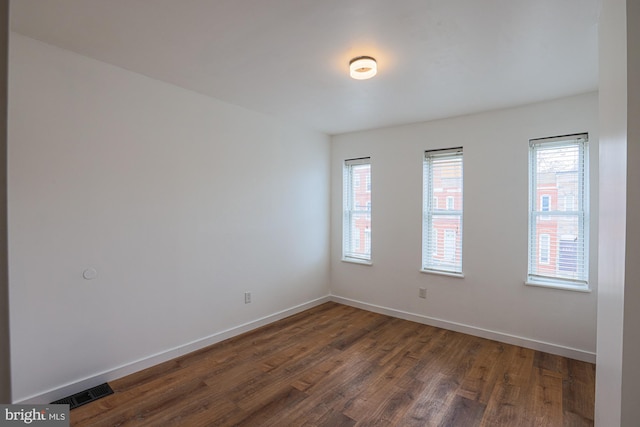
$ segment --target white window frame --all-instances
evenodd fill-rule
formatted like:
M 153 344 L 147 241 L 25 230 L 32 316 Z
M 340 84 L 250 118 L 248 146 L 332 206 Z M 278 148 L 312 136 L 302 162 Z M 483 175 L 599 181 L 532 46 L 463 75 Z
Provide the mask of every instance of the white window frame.
M 371 229 L 369 226 L 365 231 L 365 251 L 360 252 L 359 247 L 361 244 L 359 232 L 363 231 L 353 225 L 352 219 L 354 215 L 371 215 L 371 204 L 369 203 L 365 206 L 356 205 L 355 194 L 356 189 L 355 186 L 360 184 L 359 179 L 356 179 L 354 172 L 354 167 L 364 165 L 371 165 L 370 158 L 349 159 L 344 161 L 343 172 L 343 252 L 342 261 L 351 262 L 362 264 L 371 264 Z M 367 187 L 366 191 L 370 192 L 370 172 L 367 176 Z M 351 247 L 356 245 L 356 241 L 354 233 L 358 232 L 357 240 L 358 248 Z
M 440 274 L 458 277 L 464 277 L 462 256 L 463 248 L 463 197 L 464 175 L 463 147 L 425 151 L 423 161 L 423 215 L 422 238 L 422 272 Z M 458 209 L 448 209 L 452 206 L 447 202 L 442 210 L 437 204 L 435 193 L 438 189 L 434 188 L 433 171 L 433 162 L 444 160 L 460 160 L 462 168 L 462 175 L 460 179 L 460 191 L 459 195 L 460 201 Z M 435 258 L 440 255 L 438 244 L 438 230 L 434 225 L 433 220 L 434 216 L 441 217 L 451 217 L 459 220 L 459 230 L 454 230 L 454 254 L 459 254 L 459 262 L 445 261 Z M 443 242 L 446 240 L 443 234 Z M 443 252 L 446 249 L 442 245 Z
M 529 140 L 529 209 L 528 232 L 528 272 L 525 284 L 530 285 L 556 288 L 576 291 L 589 292 L 589 164 L 588 133 L 538 139 Z M 551 198 L 549 198 L 549 211 L 542 211 L 542 199 L 546 194 L 541 196 L 540 205 L 536 207 L 538 178 L 537 154 L 541 150 L 564 149 L 577 146 L 578 152 L 578 180 L 577 184 L 578 192 L 573 202 L 573 209 L 567 210 L 560 211 L 551 209 Z M 554 274 L 547 271 L 538 271 L 537 264 L 546 265 L 552 264 L 551 255 L 551 243 L 554 239 L 549 235 L 549 263 L 542 263 L 541 248 L 542 237 L 546 232 L 538 235 L 537 218 L 551 221 L 558 217 L 576 216 L 578 238 L 581 243 L 576 253 L 578 266 L 578 272 L 571 277 L 557 269 Z M 559 241 L 560 236 L 559 231 L 555 241 Z M 545 225 L 543 229 L 548 230 L 549 225 Z

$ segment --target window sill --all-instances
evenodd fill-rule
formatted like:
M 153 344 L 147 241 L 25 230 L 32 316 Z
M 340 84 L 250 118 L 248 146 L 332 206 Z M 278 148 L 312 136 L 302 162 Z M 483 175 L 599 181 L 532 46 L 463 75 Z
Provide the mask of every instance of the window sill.
M 353 258 L 342 258 L 342 262 L 357 264 L 371 266 L 372 264 L 373 263 L 369 260 L 364 260 Z
M 549 282 L 528 280 L 523 283 L 527 286 L 539 287 L 571 291 L 575 292 L 588 293 L 592 292 L 587 285 L 579 285 L 567 284 L 560 282 Z
M 462 273 L 458 273 L 442 271 L 435 270 L 421 269 L 420 271 L 421 273 L 439 275 L 457 278 L 464 278 L 464 274 Z

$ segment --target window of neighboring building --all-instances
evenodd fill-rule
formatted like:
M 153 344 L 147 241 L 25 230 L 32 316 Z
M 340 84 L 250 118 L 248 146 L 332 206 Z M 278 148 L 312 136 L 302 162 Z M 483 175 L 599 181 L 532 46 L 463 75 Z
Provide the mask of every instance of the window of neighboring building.
M 570 211 L 574 210 L 574 196 L 572 195 L 565 195 L 564 198 L 564 211 Z
M 449 210 L 454 210 L 454 204 L 455 206 L 454 197 L 452 196 L 447 196 L 446 201 L 446 209 Z
M 529 193 L 529 237 L 528 284 L 553 286 L 581 290 L 588 290 L 588 239 L 589 219 L 588 158 L 588 134 L 580 134 L 567 136 L 530 140 Z M 550 202 L 564 196 L 563 210 L 554 210 Z
M 364 263 L 370 263 L 371 259 L 371 169 L 370 158 L 345 160 L 343 171 L 343 260 Z M 361 188 L 359 182 L 366 182 L 365 188 Z M 363 238 L 365 244 L 361 243 Z M 364 231 L 363 236 L 360 234 Z
M 539 237 L 539 263 L 543 265 L 549 265 L 550 249 L 550 234 L 541 234 Z
M 550 196 L 548 195 L 542 195 L 540 198 L 540 211 L 545 212 L 549 212 L 550 210 Z
M 456 244 L 456 231 L 454 230 L 446 229 L 444 235 L 444 260 L 448 262 L 452 262 L 455 260 Z
M 462 210 L 463 202 L 463 151 L 461 147 L 452 149 L 426 151 L 423 164 L 423 198 L 422 271 L 462 275 L 462 238 L 463 214 Z M 440 209 L 437 204 L 437 199 L 434 195 L 435 189 L 456 194 L 452 196 L 447 196 L 445 209 Z M 443 236 L 442 242 L 438 242 L 439 236 Z

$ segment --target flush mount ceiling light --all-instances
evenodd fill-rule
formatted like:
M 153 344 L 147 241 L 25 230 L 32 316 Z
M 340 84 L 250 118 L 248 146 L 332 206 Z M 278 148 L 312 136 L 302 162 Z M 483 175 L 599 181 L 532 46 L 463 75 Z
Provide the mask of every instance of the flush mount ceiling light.
M 367 56 L 361 56 L 352 59 L 349 63 L 350 72 L 350 76 L 355 79 L 360 80 L 368 79 L 376 75 L 377 71 L 377 64 L 375 59 L 371 57 Z

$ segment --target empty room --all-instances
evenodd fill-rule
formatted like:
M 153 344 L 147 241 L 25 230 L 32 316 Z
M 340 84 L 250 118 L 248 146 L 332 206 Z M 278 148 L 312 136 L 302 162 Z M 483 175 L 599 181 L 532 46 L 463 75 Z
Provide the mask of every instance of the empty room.
M 25 413 L 67 404 L 65 422 L 78 426 L 148 425 L 339 426 L 636 426 L 640 415 L 640 336 L 639 242 L 640 188 L 636 165 L 640 159 L 640 29 L 640 3 L 622 0 L 358 1 L 240 0 L 13 0 L 2 2 L 3 100 L 3 220 L 0 292 L 0 398 L 7 426 L 24 421 Z

